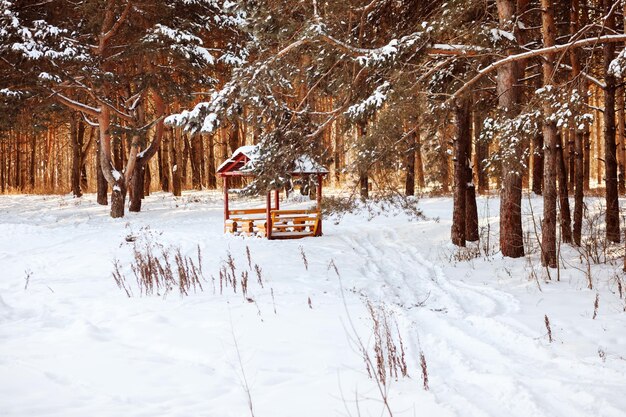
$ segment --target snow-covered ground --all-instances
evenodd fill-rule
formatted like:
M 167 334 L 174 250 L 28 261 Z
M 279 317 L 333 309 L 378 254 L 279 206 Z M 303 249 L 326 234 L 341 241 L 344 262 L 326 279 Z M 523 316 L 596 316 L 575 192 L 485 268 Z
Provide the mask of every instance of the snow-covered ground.
M 409 377 L 388 378 L 386 388 L 389 407 L 395 416 L 547 416 L 626 416 L 626 305 L 618 292 L 618 281 L 625 279 L 619 264 L 591 266 L 594 290 L 588 289 L 586 258 L 569 247 L 562 250 L 566 266 L 549 281 L 534 256 L 516 260 L 504 260 L 498 253 L 471 258 L 448 244 L 451 212 L 451 198 L 424 198 L 420 203 L 427 219 L 414 221 L 403 215 L 377 217 L 369 222 L 364 214 L 348 214 L 338 225 L 326 220 L 323 237 L 280 242 L 222 234 L 222 203 L 219 193 L 189 193 L 177 199 L 163 193 L 147 197 L 142 213 L 115 220 L 88 195 L 78 201 L 66 196 L 0 196 L 0 416 L 206 416 L 223 417 L 252 415 L 262 417 L 380 416 L 387 413 L 375 380 L 369 378 L 358 340 L 366 344 L 373 359 L 372 321 L 365 301 L 388 310 L 391 334 L 401 334 Z M 147 242 L 177 248 L 194 260 L 201 248 L 204 290 L 183 297 L 175 290 L 165 295 L 141 295 L 131 270 L 134 244 L 141 248 Z M 484 246 L 496 243 L 498 199 L 479 199 Z M 248 296 L 224 285 L 220 294 L 220 270 L 231 255 L 237 276 L 249 274 Z M 112 275 L 116 258 L 134 296 L 129 298 L 116 284 Z M 525 213 L 540 214 L 540 199 L 525 200 Z M 430 390 L 424 390 L 420 354 L 424 354 Z M 553 342 L 549 343 L 545 319 L 549 319 Z M 259 266 L 263 287 L 258 281 L 255 264 Z M 534 233 L 529 215 L 525 228 Z

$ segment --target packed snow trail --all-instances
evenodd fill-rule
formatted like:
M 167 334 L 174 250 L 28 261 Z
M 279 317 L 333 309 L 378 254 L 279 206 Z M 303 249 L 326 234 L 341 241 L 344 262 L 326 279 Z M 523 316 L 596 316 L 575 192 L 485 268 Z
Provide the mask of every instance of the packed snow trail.
M 562 283 L 543 284 L 542 293 L 528 277 L 525 260 L 505 260 L 495 256 L 462 262 L 450 261 L 455 249 L 447 245 L 451 199 L 426 199 L 421 202 L 429 218 L 415 222 L 403 216 L 366 219 L 364 215 L 347 215 L 340 224 L 324 223 L 325 236 L 294 241 L 271 241 L 222 235 L 221 198 L 217 193 L 189 193 L 179 199 L 160 193 L 147 197 L 143 212 L 115 220 L 89 196 L 77 201 L 69 197 L 3 196 L 0 200 L 0 413 L 1 417 L 160 416 L 240 417 L 250 414 L 243 376 L 245 372 L 256 417 L 376 416 L 383 411 L 379 394 L 367 373 L 347 322 L 351 319 L 361 340 L 370 341 L 372 326 L 364 300 L 385 304 L 393 312 L 406 345 L 410 377 L 390 381 L 389 400 L 395 416 L 488 417 L 616 417 L 625 415 L 626 363 L 626 314 L 609 278 L 597 282 L 601 305 L 597 319 L 590 317 L 596 291 L 589 291 L 574 269 L 563 271 Z M 135 285 L 130 266 L 133 255 L 129 236 L 179 248 L 192 257 L 200 245 L 206 278 L 204 291 L 184 297 L 174 295 L 128 298 L 112 281 L 112 259 L 119 259 L 130 285 Z M 238 275 L 246 270 L 253 277 L 255 263 L 262 269 L 263 287 L 251 279 L 249 294 L 251 302 L 229 289 L 220 294 L 217 276 L 229 253 L 233 256 Z M 431 391 L 422 390 L 419 352 L 426 354 Z M 548 343 L 543 315 L 550 315 L 555 341 Z M 330 266 L 331 260 L 339 270 L 341 282 Z
M 626 411 L 613 394 L 626 387 L 626 376 L 621 370 L 598 369 L 597 363 L 588 364 L 578 358 L 564 357 L 557 347 L 544 342 L 543 335 L 508 316 L 520 310 L 519 301 L 509 293 L 486 286 L 483 282 L 469 283 L 461 279 L 448 277 L 441 269 L 426 259 L 420 251 L 420 242 L 413 239 L 401 239 L 393 227 L 381 230 L 377 227 L 362 227 L 358 233 L 343 238 L 363 260 L 360 270 L 372 282 L 384 283 L 379 290 L 368 290 L 368 297 L 395 305 L 395 311 L 406 325 L 405 330 L 409 336 L 414 358 L 421 349 L 427 354 L 431 389 L 440 404 L 445 404 L 459 416 L 501 416 L 505 411 L 508 416 L 623 416 Z M 602 393 L 603 401 L 594 401 L 590 391 Z

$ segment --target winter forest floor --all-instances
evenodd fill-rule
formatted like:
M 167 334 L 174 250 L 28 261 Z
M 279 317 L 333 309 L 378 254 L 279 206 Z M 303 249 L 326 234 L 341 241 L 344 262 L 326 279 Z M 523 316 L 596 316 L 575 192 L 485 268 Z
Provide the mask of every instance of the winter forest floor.
M 550 281 L 539 263 L 536 244 L 530 256 L 512 261 L 493 251 L 497 243 L 498 198 L 480 198 L 478 204 L 483 242 L 461 252 L 449 244 L 452 199 L 426 197 L 419 202 L 427 219 L 413 221 L 402 214 L 367 219 L 367 214 L 347 214 L 339 224 L 325 220 L 323 237 L 280 242 L 222 234 L 222 201 L 219 193 L 191 192 L 180 198 L 158 193 L 147 198 L 142 213 L 115 220 L 90 194 L 77 201 L 68 196 L 0 196 L 0 416 L 179 416 L 242 417 L 284 417 L 373 416 L 388 415 L 383 397 L 394 416 L 504 416 L 623 417 L 626 412 L 626 304 L 617 287 L 625 282 L 620 260 L 596 265 L 593 258 L 620 254 L 596 244 L 581 252 L 563 244 L 560 277 L 552 270 Z M 176 287 L 166 294 L 142 295 L 131 269 L 134 245 L 141 251 L 147 244 L 158 257 L 161 244 L 175 269 L 175 247 L 196 262 L 200 247 L 203 290 L 182 297 Z M 379 323 L 385 366 L 388 370 L 386 334 L 390 336 L 400 374 L 404 349 L 408 377 L 387 377 L 381 392 L 368 372 L 360 343 L 366 347 L 372 368 L 376 368 L 374 326 L 368 303 Z M 529 243 L 535 238 L 531 212 L 539 222 L 541 199 L 524 200 Z M 240 280 L 235 292 L 224 276 L 234 274 L 239 280 L 248 275 L 247 295 L 243 297 Z M 117 259 L 131 297 L 118 287 L 112 276 Z M 427 370 L 429 390 L 424 390 L 421 353 Z M 600 200 L 589 199 L 590 208 Z

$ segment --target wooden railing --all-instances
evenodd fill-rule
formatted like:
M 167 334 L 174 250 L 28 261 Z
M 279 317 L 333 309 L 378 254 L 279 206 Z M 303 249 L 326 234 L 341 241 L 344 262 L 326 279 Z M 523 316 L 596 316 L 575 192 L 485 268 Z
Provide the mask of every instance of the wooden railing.
M 248 235 L 258 235 L 264 237 L 267 235 L 266 220 L 266 209 L 262 208 L 255 209 L 228 210 L 229 218 L 225 222 L 225 233 L 231 233 L 236 234 L 240 233 Z
M 317 236 L 320 230 L 321 218 L 320 212 L 316 210 L 271 210 L 271 227 L 270 237 L 276 239 L 291 239 L 309 236 Z M 229 218 L 225 222 L 225 232 L 236 234 L 254 235 L 266 237 L 268 232 L 267 227 L 266 209 L 260 208 L 258 209 L 228 210 Z

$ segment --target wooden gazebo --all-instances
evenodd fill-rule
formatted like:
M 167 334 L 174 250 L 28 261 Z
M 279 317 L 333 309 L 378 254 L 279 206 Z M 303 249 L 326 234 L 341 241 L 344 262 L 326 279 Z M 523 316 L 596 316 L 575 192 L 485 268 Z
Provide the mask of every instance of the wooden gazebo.
M 231 210 L 229 206 L 229 178 L 238 177 L 253 176 L 250 170 L 259 154 L 259 146 L 242 146 L 235 151 L 231 157 L 218 167 L 217 172 L 223 179 L 224 199 L 224 227 L 225 233 L 263 236 L 269 239 L 296 239 L 309 236 L 322 236 L 321 204 L 322 194 L 322 179 L 329 171 L 307 155 L 303 155 L 295 160 L 290 174 L 295 177 L 314 176 L 317 181 L 315 209 L 295 210 L 280 210 L 279 194 L 280 188 L 268 191 L 266 197 L 266 204 L 265 208 L 241 209 Z

